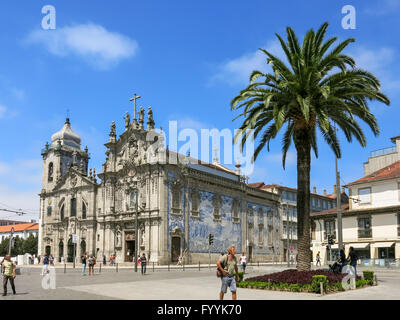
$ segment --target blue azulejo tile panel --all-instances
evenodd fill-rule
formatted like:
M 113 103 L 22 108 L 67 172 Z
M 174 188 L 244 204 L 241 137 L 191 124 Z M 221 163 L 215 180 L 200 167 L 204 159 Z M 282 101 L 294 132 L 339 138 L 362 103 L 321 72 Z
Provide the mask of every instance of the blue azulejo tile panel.
M 241 250 L 241 224 L 234 224 L 232 221 L 232 210 L 233 198 L 225 195 L 221 195 L 221 221 L 214 221 L 213 210 L 213 201 L 214 193 L 206 191 L 200 190 L 200 217 L 190 217 L 189 224 L 189 247 L 191 252 L 196 253 L 206 253 L 209 251 L 208 236 L 211 233 L 214 237 L 214 242 L 210 249 L 211 253 L 225 252 L 230 245 L 235 245 L 239 253 Z

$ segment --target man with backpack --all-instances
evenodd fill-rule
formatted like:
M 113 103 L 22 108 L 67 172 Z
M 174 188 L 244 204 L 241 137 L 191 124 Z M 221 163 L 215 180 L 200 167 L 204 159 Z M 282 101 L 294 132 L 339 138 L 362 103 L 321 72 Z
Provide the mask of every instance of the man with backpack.
M 235 256 L 236 252 L 236 247 L 232 245 L 227 249 L 228 253 L 222 256 L 217 263 L 218 271 L 222 272 L 221 273 L 221 281 L 220 300 L 223 300 L 224 295 L 227 291 L 228 286 L 232 294 L 232 300 L 237 300 L 236 289 L 236 281 L 239 281 L 238 269 L 237 264 L 237 260 Z M 235 276 L 236 273 L 236 278 Z

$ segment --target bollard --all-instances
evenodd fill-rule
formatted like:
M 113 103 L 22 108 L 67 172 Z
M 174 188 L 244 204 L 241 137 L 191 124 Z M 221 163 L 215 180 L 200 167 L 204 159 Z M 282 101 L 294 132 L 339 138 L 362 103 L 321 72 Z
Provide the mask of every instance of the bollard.
M 154 261 L 153 263 L 153 273 L 154 271 Z
M 185 271 L 184 264 L 184 262 L 182 262 L 183 271 Z
M 200 270 L 200 260 L 199 262 L 199 272 Z
M 118 272 L 118 263 L 116 263 L 116 272 Z
M 101 268 L 102 264 L 100 262 L 99 269 L 99 273 L 101 273 Z
M 64 262 L 64 273 L 66 273 L 66 264 Z
M 324 294 L 323 284 L 324 283 L 320 282 L 320 288 L 321 296 L 325 295 Z
M 170 271 L 170 262 L 168 262 L 168 271 Z
M 376 273 L 374 276 L 375 280 L 375 285 L 377 286 L 378 285 L 378 281 Z

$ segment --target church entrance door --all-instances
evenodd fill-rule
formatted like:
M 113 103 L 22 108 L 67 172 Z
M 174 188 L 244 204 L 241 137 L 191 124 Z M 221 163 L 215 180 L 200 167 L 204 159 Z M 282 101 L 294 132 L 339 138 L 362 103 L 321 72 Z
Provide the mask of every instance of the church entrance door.
M 133 232 L 128 232 L 130 233 L 125 233 L 125 262 L 133 262 L 138 258 L 134 259 L 135 251 L 135 236 Z
M 181 238 L 179 237 L 174 237 L 174 235 L 171 239 L 171 261 L 173 262 L 177 262 L 181 253 Z
M 72 241 L 72 239 L 71 237 L 68 241 L 67 252 L 67 262 L 73 262 L 74 250 L 74 245 Z

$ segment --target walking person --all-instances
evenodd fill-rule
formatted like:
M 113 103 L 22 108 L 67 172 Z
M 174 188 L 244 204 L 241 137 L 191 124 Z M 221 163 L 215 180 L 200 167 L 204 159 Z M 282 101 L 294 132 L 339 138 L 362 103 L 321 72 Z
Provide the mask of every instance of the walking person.
M 183 256 L 179 255 L 177 265 L 182 265 L 182 257 Z
M 89 257 L 88 261 L 89 269 L 89 276 L 92 275 L 94 275 L 94 265 L 96 264 L 96 260 L 94 256 L 91 254 Z
M 16 276 L 16 264 L 11 261 L 11 258 L 9 254 L 7 254 L 1 263 L 2 269 L 4 268 L 3 281 L 3 296 L 7 296 L 7 284 L 9 280 L 13 291 L 14 296 L 16 293 L 14 281 L 14 280 Z
M 53 267 L 54 263 L 54 258 L 51 254 L 49 258 L 50 265 L 52 265 Z
M 49 259 L 46 253 L 43 258 L 43 266 L 41 275 L 43 276 L 47 274 L 48 272 L 49 274 Z
M 81 257 L 82 267 L 82 276 L 83 276 L 87 275 L 85 274 L 87 259 L 85 251 Z
M 357 262 L 358 258 L 356 253 L 355 252 L 353 247 L 350 247 L 349 250 L 349 254 L 347 260 L 354 269 L 354 273 L 356 277 L 357 276 L 357 272 L 356 268 L 357 266 Z
M 110 266 L 113 266 L 114 264 L 114 257 L 112 254 L 110 257 Z
M 140 256 L 140 260 L 139 258 L 141 265 L 141 273 L 143 276 L 146 272 L 146 270 L 147 260 L 144 252 L 141 258 Z
M 239 262 L 241 266 L 242 271 L 245 272 L 247 262 L 247 258 L 244 252 L 242 252 L 242 254 L 240 258 Z
M 141 266 L 141 258 L 138 254 L 137 261 L 137 265 L 138 267 Z
M 339 259 L 338 259 L 340 266 L 340 272 L 342 272 L 343 267 L 347 265 L 347 261 L 344 250 L 342 248 L 339 253 Z
M 318 263 L 321 267 L 320 255 L 320 251 L 319 250 L 316 256 L 316 266 L 318 266 Z
M 238 269 L 237 264 L 237 260 L 235 256 L 236 252 L 236 248 L 233 245 L 228 248 L 228 253 L 220 258 L 218 262 L 217 261 L 217 266 L 219 270 L 222 274 L 221 281 L 220 300 L 223 300 L 224 295 L 227 291 L 228 286 L 232 294 L 232 300 L 237 300 L 236 287 L 236 281 L 239 281 Z M 235 275 L 236 272 L 236 277 Z

